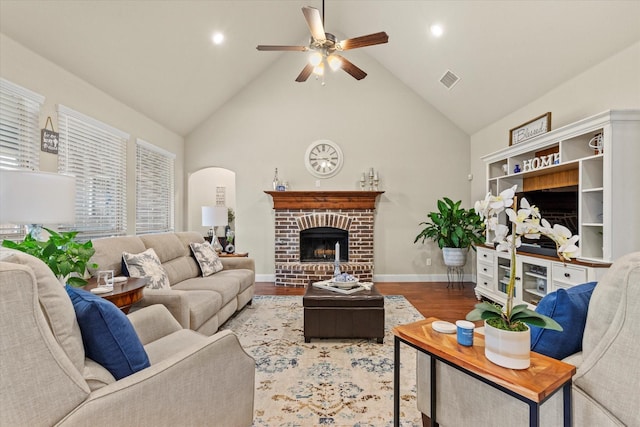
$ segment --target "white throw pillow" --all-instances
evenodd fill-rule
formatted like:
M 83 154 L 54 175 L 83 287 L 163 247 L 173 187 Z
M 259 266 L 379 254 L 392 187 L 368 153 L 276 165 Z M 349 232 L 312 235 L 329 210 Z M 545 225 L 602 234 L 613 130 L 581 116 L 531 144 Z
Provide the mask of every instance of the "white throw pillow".
M 150 248 L 141 253 L 132 254 L 123 251 L 123 260 L 129 273 L 129 276 L 134 278 L 145 277 L 149 279 L 149 283 L 146 288 L 155 289 L 171 289 L 169 280 L 166 272 L 153 248 Z
M 203 277 L 211 275 L 222 270 L 223 270 L 223 265 L 214 249 L 208 242 L 200 243 L 191 242 L 190 245 L 192 251 L 201 269 Z

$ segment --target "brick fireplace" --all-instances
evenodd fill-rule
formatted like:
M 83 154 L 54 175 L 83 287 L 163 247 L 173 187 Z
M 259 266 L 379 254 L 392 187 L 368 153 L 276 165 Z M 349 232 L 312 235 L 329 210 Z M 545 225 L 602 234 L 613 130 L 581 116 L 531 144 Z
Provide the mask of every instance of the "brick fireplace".
M 330 256 L 324 261 L 300 262 L 300 233 L 307 230 L 328 228 L 347 231 L 348 255 L 340 257 L 349 260 L 340 262 L 341 271 L 354 275 L 363 281 L 372 281 L 374 265 L 374 215 L 376 198 L 384 192 L 376 191 L 265 191 L 273 197 L 275 216 L 275 286 L 285 286 L 304 287 L 311 281 L 327 280 L 333 276 L 334 266 L 334 256 Z M 328 253 L 332 254 L 333 244 L 331 244 Z M 343 241 L 341 252 L 345 250 Z

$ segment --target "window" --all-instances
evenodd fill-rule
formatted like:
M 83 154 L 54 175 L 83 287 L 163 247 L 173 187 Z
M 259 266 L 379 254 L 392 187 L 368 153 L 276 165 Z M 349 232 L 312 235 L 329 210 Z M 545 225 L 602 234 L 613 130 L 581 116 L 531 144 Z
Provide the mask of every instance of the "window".
M 152 233 L 173 231 L 174 227 L 174 171 L 175 155 L 142 140 L 138 139 L 136 151 L 136 234 Z
M 76 221 L 73 230 L 78 230 L 82 239 L 122 235 L 126 234 L 126 147 L 129 135 L 117 129 L 62 105 L 58 105 L 58 113 L 60 137 L 58 163 L 58 172 L 74 175 L 76 179 Z
M 45 98 L 40 95 L 4 79 L 0 78 L 0 169 L 11 170 L 18 170 L 22 169 L 33 170 L 39 170 L 39 142 L 40 138 L 39 123 L 40 110 Z M 24 228 L 18 225 L 10 224 L 0 224 L 0 239 L 22 239 L 24 235 Z
M 12 83 L 4 79 L 0 79 L 0 169 L 20 169 L 39 170 L 39 142 L 40 138 L 39 123 L 40 108 L 44 101 L 44 97 Z

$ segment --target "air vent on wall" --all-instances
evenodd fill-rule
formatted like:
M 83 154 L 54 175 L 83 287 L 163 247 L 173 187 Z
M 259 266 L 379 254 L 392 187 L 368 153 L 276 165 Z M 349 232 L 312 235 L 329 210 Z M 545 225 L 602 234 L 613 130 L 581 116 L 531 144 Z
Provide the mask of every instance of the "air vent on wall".
M 440 82 L 449 90 L 451 90 L 460 79 L 459 77 L 449 70 L 447 70 L 447 72 L 440 78 Z

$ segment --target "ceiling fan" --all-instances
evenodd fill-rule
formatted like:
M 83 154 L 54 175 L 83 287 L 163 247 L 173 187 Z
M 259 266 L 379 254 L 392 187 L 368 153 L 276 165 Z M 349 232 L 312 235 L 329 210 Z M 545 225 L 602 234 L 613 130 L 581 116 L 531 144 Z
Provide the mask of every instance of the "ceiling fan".
M 339 52 L 388 42 L 388 36 L 385 31 L 339 41 L 333 34 L 325 32 L 324 27 L 324 0 L 323 0 L 322 17 L 318 9 L 307 6 L 301 8 L 311 34 L 310 42 L 308 46 L 257 45 L 257 51 L 294 51 L 311 52 L 308 63 L 297 77 L 295 82 L 305 82 L 312 72 L 318 75 L 323 75 L 326 62 L 333 71 L 341 68 L 357 80 L 365 78 L 367 73 L 336 52 Z

